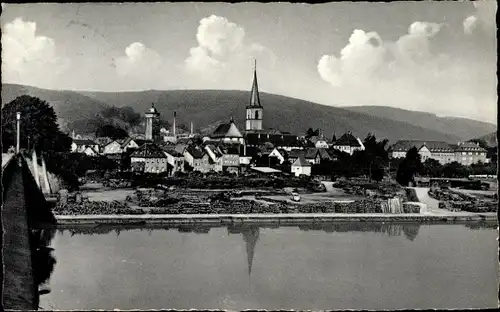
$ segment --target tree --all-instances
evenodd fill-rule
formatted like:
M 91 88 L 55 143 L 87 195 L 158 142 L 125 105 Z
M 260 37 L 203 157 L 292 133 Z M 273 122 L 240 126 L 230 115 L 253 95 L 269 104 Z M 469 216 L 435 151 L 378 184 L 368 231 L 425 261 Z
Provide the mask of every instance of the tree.
M 60 152 L 65 152 L 69 151 L 71 144 L 71 138 L 65 134 L 61 132 L 57 123 L 57 117 L 53 108 L 46 102 L 34 97 L 23 95 L 6 104 L 2 109 L 2 142 L 4 150 L 16 145 L 17 136 L 16 121 L 16 113 L 21 112 L 20 127 L 20 147 L 26 149 L 35 149 L 39 154 L 50 155 Z
M 468 177 L 472 172 L 471 168 L 465 166 L 455 161 L 445 165 L 443 169 L 443 176 L 447 178 L 459 178 Z
M 436 160 L 428 157 L 422 165 L 421 169 L 422 169 L 420 173 L 423 175 L 431 177 L 441 177 L 444 168 L 439 161 Z
M 415 174 L 421 172 L 421 158 L 416 147 L 412 147 L 407 153 L 405 158 L 399 165 L 396 178 L 397 182 L 402 185 L 407 186 L 409 182 L 413 182 Z
M 314 136 L 314 130 L 311 128 L 309 128 L 306 132 L 306 138 L 310 138 L 310 137 Z
M 108 137 L 114 140 L 119 139 L 127 138 L 128 137 L 128 133 L 124 129 L 108 124 L 98 128 L 96 132 L 96 137 Z
M 356 151 L 353 155 L 354 161 L 359 168 L 361 168 L 361 172 L 366 175 L 371 179 L 377 181 L 381 181 L 384 175 L 384 169 L 387 165 L 389 160 L 388 153 L 386 147 L 388 140 L 377 141 L 375 135 L 368 134 L 363 143 L 365 150 Z

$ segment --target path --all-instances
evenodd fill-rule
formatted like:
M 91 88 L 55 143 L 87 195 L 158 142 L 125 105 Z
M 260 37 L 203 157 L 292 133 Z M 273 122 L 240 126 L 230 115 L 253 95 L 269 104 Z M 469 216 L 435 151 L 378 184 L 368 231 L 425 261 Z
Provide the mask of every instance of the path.
M 437 215 L 455 215 L 459 216 L 464 215 L 471 215 L 471 213 L 469 212 L 461 211 L 457 212 L 453 212 L 448 210 L 439 208 L 439 201 L 429 196 L 428 192 L 430 188 L 422 187 L 413 187 L 420 202 L 427 204 L 427 208 L 429 213 Z

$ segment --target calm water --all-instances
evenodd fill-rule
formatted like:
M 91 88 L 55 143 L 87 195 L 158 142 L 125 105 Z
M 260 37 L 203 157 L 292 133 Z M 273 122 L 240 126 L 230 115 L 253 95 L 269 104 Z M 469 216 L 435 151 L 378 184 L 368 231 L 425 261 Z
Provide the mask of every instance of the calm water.
M 172 308 L 179 309 L 198 308 L 221 309 L 375 309 L 466 308 L 497 307 L 498 267 L 498 247 L 496 226 L 394 224 L 370 223 L 352 223 L 315 227 L 283 227 L 275 228 L 255 227 L 190 229 L 186 228 L 116 228 L 104 227 L 57 230 L 51 243 L 57 262 L 48 283 L 52 293 L 42 296 L 40 305 L 44 309 L 148 309 Z

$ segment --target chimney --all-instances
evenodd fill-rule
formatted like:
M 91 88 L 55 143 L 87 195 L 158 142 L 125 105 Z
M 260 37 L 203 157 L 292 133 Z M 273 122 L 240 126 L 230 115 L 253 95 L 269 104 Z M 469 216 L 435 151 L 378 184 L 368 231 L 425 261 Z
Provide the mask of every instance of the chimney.
M 174 112 L 173 115 L 173 137 L 176 137 L 176 112 Z
M 194 133 L 193 132 L 193 124 L 191 121 L 190 127 L 190 131 L 191 137 Z
M 17 135 L 16 152 L 17 153 L 19 153 L 20 149 L 20 123 L 21 113 L 19 112 L 16 113 L 17 132 L 16 137 Z

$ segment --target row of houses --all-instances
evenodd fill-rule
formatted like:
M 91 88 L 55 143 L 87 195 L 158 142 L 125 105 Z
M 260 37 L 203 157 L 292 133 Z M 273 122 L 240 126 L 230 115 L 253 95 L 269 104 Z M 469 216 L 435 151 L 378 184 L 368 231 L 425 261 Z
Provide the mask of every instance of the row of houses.
M 457 162 L 463 165 L 470 165 L 480 162 L 487 163 L 491 160 L 487 158 L 487 151 L 476 143 L 470 142 L 458 142 L 458 144 L 451 144 L 441 141 L 428 141 L 406 140 L 400 140 L 393 145 L 390 149 L 390 156 L 393 158 L 404 158 L 409 150 L 414 147 L 416 148 L 421 157 L 422 162 L 428 159 L 434 159 L 443 165 L 453 162 Z

